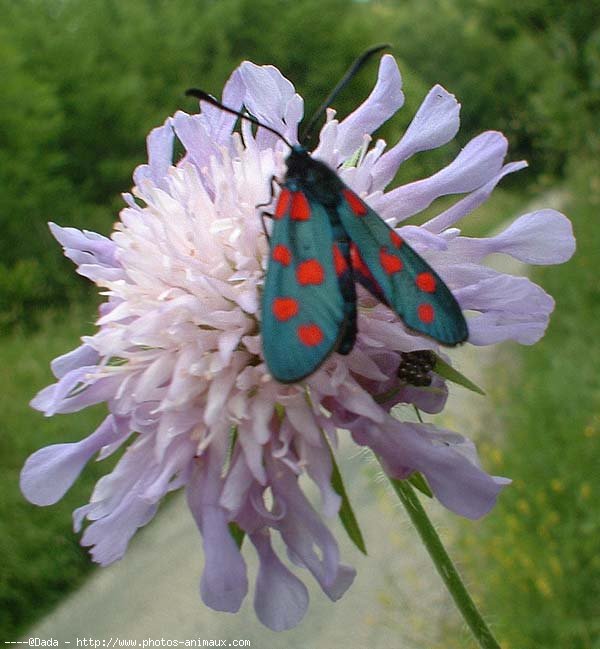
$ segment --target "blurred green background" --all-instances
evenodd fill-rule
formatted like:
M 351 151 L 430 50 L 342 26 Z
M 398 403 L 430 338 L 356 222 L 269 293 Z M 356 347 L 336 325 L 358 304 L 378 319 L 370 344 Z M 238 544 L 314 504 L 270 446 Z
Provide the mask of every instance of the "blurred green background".
M 487 466 L 516 479 L 493 514 L 475 527 L 463 525 L 464 536 L 455 549 L 486 611 L 490 611 L 503 648 L 600 648 L 600 528 L 598 470 L 600 423 L 600 319 L 598 210 L 600 205 L 600 3 L 532 0 L 408 0 L 404 2 L 321 0 L 0 0 L 0 230 L 0 356 L 4 388 L 0 394 L 0 448 L 3 470 L 0 474 L 0 637 L 13 640 L 77 584 L 92 567 L 70 529 L 70 510 L 87 500 L 94 481 L 108 469 L 92 467 L 59 505 L 44 510 L 26 504 L 18 490 L 18 471 L 29 453 L 47 443 L 80 438 L 102 415 L 101 409 L 46 422 L 26 405 L 37 390 L 50 382 L 49 359 L 76 346 L 79 335 L 93 331 L 95 292 L 75 272 L 47 231 L 47 220 L 109 234 L 122 204 L 120 192 L 130 190 L 132 170 L 145 159 L 145 134 L 177 109 L 196 110 L 181 94 L 188 86 L 200 86 L 217 95 L 234 67 L 243 59 L 277 65 L 305 98 L 309 115 L 359 52 L 376 42 L 392 43 L 405 80 L 406 108 L 377 135 L 395 142 L 430 86 L 439 82 L 456 95 L 463 105 L 461 130 L 455 143 L 407 164 L 395 181 L 418 178 L 445 163 L 474 135 L 485 129 L 502 130 L 510 140 L 510 159 L 528 158 L 531 168 L 507 179 L 467 231 L 481 234 L 516 214 L 526 203 L 554 189 L 562 192 L 579 241 L 576 257 L 563 267 L 536 270 L 533 275 L 558 301 L 547 337 L 535 348 L 517 349 L 519 371 L 497 368 L 489 383 L 506 431 L 502 445 L 482 443 Z M 373 86 L 375 63 L 363 70 L 335 105 L 342 116 Z

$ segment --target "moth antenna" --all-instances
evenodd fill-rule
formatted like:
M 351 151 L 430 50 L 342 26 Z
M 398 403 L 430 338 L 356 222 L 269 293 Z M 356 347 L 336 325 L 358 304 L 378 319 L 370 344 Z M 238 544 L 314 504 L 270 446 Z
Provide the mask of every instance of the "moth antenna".
M 254 124 L 259 127 L 265 129 L 279 137 L 288 147 L 293 148 L 293 145 L 280 133 L 275 129 L 267 125 L 262 123 L 254 117 L 246 113 L 241 112 L 223 104 L 215 98 L 202 90 L 194 88 L 191 88 L 185 91 L 185 96 L 191 96 L 208 103 L 222 110 Z
M 391 49 L 390 44 L 381 44 L 373 47 L 367 50 L 356 59 L 327 97 L 315 112 L 306 126 L 303 130 L 300 140 L 301 143 L 305 143 L 311 137 L 313 129 L 318 121 L 332 102 L 351 80 L 366 62 L 375 54 L 385 49 Z

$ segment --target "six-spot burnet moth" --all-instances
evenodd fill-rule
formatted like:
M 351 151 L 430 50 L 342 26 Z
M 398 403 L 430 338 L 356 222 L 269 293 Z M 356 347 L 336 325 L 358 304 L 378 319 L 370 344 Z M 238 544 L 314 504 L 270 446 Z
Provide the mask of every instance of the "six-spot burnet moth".
M 468 338 L 468 328 L 461 310 L 452 293 L 432 268 L 354 192 L 344 184 L 336 172 L 323 162 L 313 159 L 305 146 L 291 144 L 283 135 L 249 115 L 227 107 L 203 91 L 191 88 L 187 93 L 274 133 L 291 148 L 286 161 L 287 169 L 276 204 L 270 241 L 270 254 L 262 301 L 262 334 L 264 358 L 273 377 L 283 383 L 297 382 L 315 372 L 331 353 L 348 354 L 353 348 L 357 332 L 356 280 L 396 312 L 410 329 L 426 335 L 445 345 L 455 346 Z M 369 57 L 387 46 L 379 46 L 370 49 L 357 59 L 311 120 L 305 132 L 310 132 L 328 105 Z

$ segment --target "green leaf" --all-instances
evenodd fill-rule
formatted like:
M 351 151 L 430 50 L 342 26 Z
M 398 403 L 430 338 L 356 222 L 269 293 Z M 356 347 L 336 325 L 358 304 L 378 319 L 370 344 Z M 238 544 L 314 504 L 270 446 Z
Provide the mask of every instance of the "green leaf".
M 227 453 L 223 464 L 222 475 L 227 474 L 230 468 L 238 436 L 238 429 L 237 425 L 231 425 L 229 432 L 229 445 Z
M 114 357 L 110 357 L 107 363 L 108 366 L 121 366 L 129 362 L 126 358 L 115 356 Z
M 342 500 L 339 512 L 339 517 L 345 530 L 350 538 L 356 546 L 363 554 L 367 555 L 365 543 L 358 523 L 347 495 L 340 472 L 331 449 L 328 444 L 332 465 L 331 484 L 336 493 L 340 496 Z
M 275 403 L 275 412 L 278 418 L 280 423 L 284 420 L 285 416 L 285 407 L 279 403 Z
M 462 386 L 472 391 L 485 396 L 485 392 L 481 388 L 450 365 L 436 355 L 436 363 L 433 369 L 433 371 L 443 378 Z
M 342 167 L 344 169 L 355 167 L 357 166 L 360 159 L 364 152 L 364 145 L 356 149 L 354 153 L 348 159 L 343 162 Z
M 422 474 L 418 472 L 413 472 L 408 479 L 408 480 L 412 485 L 414 487 L 422 493 L 432 499 L 433 494 L 425 478 Z
M 385 403 L 395 397 L 400 391 L 400 386 L 399 388 L 397 385 L 392 388 L 386 392 L 377 395 L 373 395 L 373 400 L 374 399 L 376 403 L 381 404 Z
M 228 524 L 230 533 L 237 545 L 240 550 L 245 536 L 245 532 L 235 522 L 231 522 Z

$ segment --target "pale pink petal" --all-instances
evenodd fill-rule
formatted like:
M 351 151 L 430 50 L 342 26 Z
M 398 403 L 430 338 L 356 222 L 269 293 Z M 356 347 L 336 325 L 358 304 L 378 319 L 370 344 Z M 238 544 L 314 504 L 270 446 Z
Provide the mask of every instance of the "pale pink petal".
M 222 487 L 222 481 L 219 476 L 221 455 L 218 454 L 204 458 L 204 468 L 199 463 L 191 474 L 186 493 L 190 510 L 202 535 L 205 561 L 200 587 L 202 599 L 207 606 L 220 611 L 237 612 L 247 592 L 248 586 L 245 563 L 236 544 L 229 531 L 226 511 L 218 504 Z
M 521 216 L 500 234 L 489 238 L 479 238 L 461 237 L 455 240 L 450 247 L 453 258 L 459 258 L 464 261 L 477 262 L 489 254 L 496 253 L 508 254 L 525 263 L 543 265 L 564 263 L 575 253 L 575 240 L 571 223 L 564 215 L 554 209 L 544 209 Z
M 115 426 L 113 417 L 109 415 L 93 433 L 79 442 L 73 443 L 51 445 L 43 448 L 32 454 L 27 460 L 21 472 L 20 483 L 21 490 L 27 499 L 34 504 L 44 506 L 53 504 L 60 500 L 79 475 L 90 458 L 104 446 L 124 437 Z
M 462 455 L 447 445 L 436 445 L 427 439 L 421 432 L 435 430 L 432 426 L 402 422 L 389 418 L 385 431 L 368 423 L 364 424 L 360 421 L 352 431 L 357 443 L 368 445 L 380 456 L 390 475 L 401 478 L 406 477 L 407 470 L 418 471 L 424 474 L 435 495 L 446 507 L 463 516 L 475 519 L 485 515 L 494 505 L 502 486 Z
M 154 516 L 158 508 L 158 504 L 149 504 L 140 498 L 137 493 L 131 491 L 112 513 L 94 522 L 87 527 L 81 539 L 81 545 L 86 546 L 93 546 L 90 553 L 95 561 L 104 567 L 120 559 L 124 556 L 129 542 L 137 530 L 148 523 Z
M 498 174 L 487 183 L 456 203 L 451 207 L 445 210 L 435 217 L 424 223 L 422 227 L 430 232 L 439 233 L 452 226 L 485 202 L 489 197 L 500 180 L 506 175 L 520 170 L 528 166 L 524 160 L 519 162 L 509 163 L 503 166 Z
M 136 185 L 140 185 L 149 180 L 162 189 L 167 189 L 166 177 L 169 169 L 172 164 L 174 137 L 174 133 L 171 118 L 168 118 L 162 126 L 154 128 L 147 137 L 147 142 L 148 164 L 144 164 L 137 167 L 133 175 L 134 181 Z
M 404 104 L 404 95 L 402 91 L 402 79 L 395 60 L 391 55 L 387 54 L 381 58 L 376 86 L 367 99 L 352 113 L 339 123 L 337 134 L 337 147 L 341 161 L 349 157 L 361 146 L 364 135 L 372 133 L 392 116 Z
M 371 206 L 386 220 L 397 223 L 428 207 L 436 198 L 446 195 L 471 192 L 493 179 L 500 170 L 507 151 L 507 140 L 500 132 L 488 131 L 472 139 L 462 150 L 452 163 L 432 176 L 400 187 L 370 201 Z
M 301 621 L 305 614 L 308 606 L 308 592 L 304 584 L 287 569 L 273 551 L 268 535 L 263 532 L 250 535 L 250 539 L 256 548 L 260 559 L 259 571 L 257 576 L 255 597 L 254 604 L 257 616 L 263 624 L 274 631 L 283 631 L 294 627 Z
M 118 376 L 96 379 L 90 378 L 97 369 L 95 366 L 84 366 L 68 371 L 56 384 L 43 388 L 29 404 L 34 408 L 43 412 L 47 417 L 59 413 L 74 412 L 92 404 L 107 400 L 115 393 L 115 389 L 121 380 Z
M 332 534 L 322 522 L 298 486 L 297 477 L 281 463 L 270 462 L 268 467 L 270 476 L 271 486 L 275 500 L 283 502 L 286 513 L 275 525 L 287 546 L 290 558 L 295 564 L 308 568 L 325 592 L 335 585 L 334 593 L 338 594 L 338 583 L 340 566 L 338 546 Z M 345 583 L 347 588 L 351 583 Z
M 439 147 L 453 139 L 458 130 L 460 122 L 459 116 L 460 110 L 460 105 L 454 96 L 446 91 L 442 86 L 436 85 L 429 92 L 414 117 L 403 137 L 392 149 L 382 155 L 376 166 L 376 171 L 373 175 L 373 190 L 382 189 L 392 180 L 401 164 L 415 153 Z
M 238 69 L 242 81 L 245 87 L 244 103 L 249 112 L 263 123 L 273 128 L 290 139 L 295 141 L 297 123 L 285 123 L 284 118 L 298 119 L 302 114 L 302 105 L 301 100 L 295 92 L 293 84 L 287 79 L 274 66 L 259 66 L 245 60 Z M 257 140 L 262 148 L 276 145 L 277 137 L 263 129 L 258 129 Z
M 298 442 L 300 459 L 305 464 L 307 473 L 319 488 L 323 514 L 327 517 L 333 517 L 338 513 L 341 502 L 341 498 L 333 488 L 331 483 L 332 473 L 332 464 L 329 449 L 326 447 L 324 439 L 320 446 L 314 446 L 308 443 L 304 438 Z
M 56 378 L 61 378 L 72 370 L 77 369 L 83 366 L 93 366 L 98 362 L 99 358 L 97 351 L 87 344 L 83 344 L 74 350 L 58 357 L 51 362 L 51 369 Z

